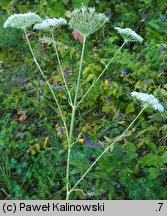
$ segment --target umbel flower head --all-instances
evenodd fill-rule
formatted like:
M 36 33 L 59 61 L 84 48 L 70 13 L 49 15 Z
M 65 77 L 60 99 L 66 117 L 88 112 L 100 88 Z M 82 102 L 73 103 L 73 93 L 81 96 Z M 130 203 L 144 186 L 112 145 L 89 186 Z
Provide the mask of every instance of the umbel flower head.
M 66 14 L 66 16 L 70 19 L 69 22 L 69 26 L 76 31 L 81 35 L 85 37 L 92 34 L 93 33 L 102 27 L 109 19 L 109 18 L 104 15 L 106 14 L 100 13 L 96 13 L 94 8 L 83 6 L 82 5 L 80 9 L 76 9 L 71 12 L 69 10 Z
M 46 19 L 44 20 L 40 23 L 38 23 L 34 25 L 34 29 L 41 30 L 49 30 L 57 28 L 63 25 L 66 25 L 67 23 L 67 21 L 63 18 L 53 18 L 51 19 Z
M 38 15 L 32 12 L 27 12 L 29 13 L 21 14 L 15 14 L 10 16 L 5 22 L 3 26 L 4 28 L 11 27 L 19 29 L 21 29 L 25 30 L 27 28 L 32 26 L 33 24 L 41 22 L 42 20 Z
M 133 42 L 138 42 L 142 43 L 143 42 L 143 38 L 136 33 L 136 32 L 129 28 L 127 28 L 123 29 L 119 27 L 115 27 L 114 29 L 116 29 L 120 35 L 125 39 L 123 40 L 127 40 Z
M 144 104 L 144 106 L 154 108 L 152 109 L 157 110 L 161 112 L 165 111 L 164 110 L 164 107 L 159 103 L 158 99 L 157 99 L 151 94 L 142 93 L 134 91 L 130 93 L 132 94 L 131 95 L 136 98 Z

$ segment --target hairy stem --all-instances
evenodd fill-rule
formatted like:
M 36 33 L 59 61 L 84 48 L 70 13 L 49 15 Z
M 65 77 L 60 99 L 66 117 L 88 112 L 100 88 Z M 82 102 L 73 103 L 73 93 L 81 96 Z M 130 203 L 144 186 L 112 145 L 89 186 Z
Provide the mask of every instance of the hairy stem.
M 52 39 L 54 47 L 55 50 L 58 63 L 60 69 L 63 79 L 66 89 L 66 90 L 68 94 L 69 100 L 71 107 L 73 105 L 72 101 L 71 94 L 68 87 L 65 76 L 64 75 L 63 68 L 62 70 L 61 62 L 59 56 L 58 50 L 54 36 L 53 30 L 52 32 L 51 30 Z
M 101 77 L 105 72 L 111 63 L 115 58 L 117 55 L 128 41 L 129 40 L 125 40 L 123 44 L 121 46 L 117 51 L 114 56 L 110 59 L 109 63 L 106 65 L 104 69 L 98 77 L 92 84 L 86 92 L 78 103 L 77 106 L 78 108 L 79 105 L 84 99 L 90 91 L 94 86 L 96 83 Z
M 70 193 L 69 188 L 69 177 L 70 163 L 71 147 L 70 143 L 72 142 L 73 136 L 74 125 L 75 119 L 75 115 L 77 107 L 76 106 L 77 100 L 79 89 L 80 82 L 82 71 L 83 60 L 85 47 L 86 37 L 84 37 L 83 43 L 81 56 L 79 70 L 77 82 L 75 92 L 74 102 L 72 107 L 71 122 L 70 129 L 69 142 L 70 140 L 68 147 L 68 153 L 67 162 L 66 179 L 66 200 L 70 199 L 69 198 Z
M 142 113 L 146 107 L 143 107 L 141 111 L 139 113 L 131 123 L 119 137 L 104 150 L 97 158 L 87 170 L 77 182 L 73 187 L 70 192 L 74 191 L 74 190 L 76 187 L 83 179 L 92 168 L 103 155 L 108 151 L 111 147 L 112 146 L 122 138 L 125 134 L 125 132 L 129 130 L 130 128 L 139 117 Z
M 52 87 L 47 79 L 40 66 L 36 58 L 33 50 L 28 37 L 25 29 L 24 31 L 25 37 L 26 39 L 30 50 L 34 61 L 41 74 L 45 80 L 50 90 L 55 101 L 59 111 L 61 117 L 63 122 L 67 138 L 67 139 L 69 143 L 69 136 L 67 127 L 66 122 L 66 121 L 63 114 L 58 101 L 56 96 L 52 88 Z

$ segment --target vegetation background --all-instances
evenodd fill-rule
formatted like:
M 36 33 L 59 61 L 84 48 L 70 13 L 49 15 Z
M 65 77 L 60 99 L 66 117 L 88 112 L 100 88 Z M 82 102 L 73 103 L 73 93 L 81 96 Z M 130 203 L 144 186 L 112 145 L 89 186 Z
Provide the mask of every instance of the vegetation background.
M 105 60 L 115 53 L 123 41 L 114 29 L 114 25 L 125 28 L 130 27 L 143 37 L 145 42 L 141 45 L 132 43 L 126 46 L 109 68 L 96 86 L 81 105 L 77 115 L 75 133 L 76 137 L 79 133 L 88 136 L 91 141 L 104 140 L 104 136 L 113 140 L 120 134 L 135 117 L 140 110 L 140 106 L 130 99 L 130 92 L 134 90 L 150 93 L 159 98 L 165 108 L 167 104 L 167 56 L 166 52 L 167 48 L 166 38 L 167 34 L 166 1 L 162 0 L 121 0 L 103 1 L 97 0 L 93 1 L 85 0 L 0 0 L 0 6 L 0 199 L 65 199 L 65 190 L 66 150 L 62 125 L 57 109 L 46 85 L 43 81 L 32 59 L 24 38 L 20 31 L 11 29 L 3 29 L 3 24 L 9 15 L 16 13 L 25 13 L 29 11 L 35 12 L 42 17 L 65 17 L 65 12 L 81 6 L 81 2 L 86 5 L 95 7 L 98 12 L 103 12 L 110 18 L 110 22 L 101 30 L 91 36 L 87 44 L 84 62 L 83 80 L 80 93 L 82 97 L 84 89 L 89 87 L 91 82 L 98 76 L 104 66 Z M 167 145 L 167 111 L 161 114 L 148 109 L 122 141 L 116 144 L 113 151 L 106 154 L 80 184 L 80 188 L 91 196 L 84 196 L 79 190 L 72 194 L 70 199 L 167 199 Z M 68 120 L 70 111 L 63 88 L 58 88 L 63 85 L 53 48 L 40 43 L 38 39 L 42 34 L 30 30 L 29 37 L 42 67 L 46 73 L 59 97 Z M 74 83 L 77 75 L 81 46 L 80 42 L 73 39 L 72 32 L 67 26 L 56 32 L 56 37 L 60 45 L 59 50 L 67 78 L 70 84 Z M 78 143 L 73 151 L 71 163 L 71 183 L 75 183 L 102 150 L 98 148 L 94 150 L 85 144 Z

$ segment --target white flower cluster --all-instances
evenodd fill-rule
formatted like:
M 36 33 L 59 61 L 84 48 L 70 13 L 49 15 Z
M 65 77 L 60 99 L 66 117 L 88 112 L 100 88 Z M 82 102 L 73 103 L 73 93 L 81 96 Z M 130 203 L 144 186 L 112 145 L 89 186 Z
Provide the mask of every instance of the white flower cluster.
M 76 9 L 71 12 L 69 10 L 66 14 L 66 16 L 70 19 L 69 22 L 69 26 L 80 34 L 85 37 L 92 34 L 93 33 L 102 27 L 102 26 L 110 19 L 106 17 L 105 14 L 101 13 L 97 13 L 95 12 L 95 8 L 90 8 L 85 6 L 81 6 L 81 9 Z
M 125 39 L 123 40 L 127 40 L 133 42 L 138 42 L 142 43 L 143 42 L 143 38 L 136 33 L 136 32 L 129 28 L 127 28 L 123 29 L 119 27 L 115 27 L 114 29 L 116 29 L 120 35 Z
M 66 25 L 67 23 L 67 21 L 63 18 L 54 18 L 50 19 L 46 19 L 44 20 L 40 23 L 34 25 L 34 29 L 41 30 L 54 29 L 59 27 L 63 25 Z
M 143 102 L 144 105 L 148 107 L 152 107 L 152 108 L 161 112 L 165 111 L 164 110 L 164 108 L 155 97 L 151 94 L 142 93 L 134 91 L 130 93 L 132 94 L 131 95 L 136 98 L 140 101 Z
M 25 29 L 33 25 L 33 24 L 41 22 L 42 20 L 38 15 L 32 12 L 27 12 L 29 13 L 21 14 L 15 14 L 10 16 L 5 22 L 3 26 L 4 28 L 11 27 L 21 29 Z

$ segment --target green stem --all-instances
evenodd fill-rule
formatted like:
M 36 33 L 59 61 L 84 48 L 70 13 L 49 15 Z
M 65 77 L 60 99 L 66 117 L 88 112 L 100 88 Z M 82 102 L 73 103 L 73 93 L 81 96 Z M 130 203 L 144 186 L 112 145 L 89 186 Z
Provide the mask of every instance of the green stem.
M 117 55 L 128 41 L 129 40 L 125 40 L 123 44 L 121 46 L 117 51 L 114 56 L 110 59 L 109 63 L 106 65 L 104 69 L 98 77 L 92 84 L 83 96 L 81 100 L 78 102 L 77 107 L 79 106 L 79 105 L 84 99 L 90 91 L 94 86 L 96 83 L 101 77 L 105 72 L 111 63 L 115 58 Z
M 72 190 L 73 192 L 76 187 L 83 179 L 92 168 L 103 155 L 108 151 L 111 147 L 112 146 L 124 136 L 125 132 L 129 130 L 130 128 L 139 117 L 142 113 L 146 107 L 143 107 L 141 111 L 139 113 L 131 123 L 119 137 L 104 150 L 97 158 L 87 170 L 77 182 L 70 191 L 71 194 Z
M 77 107 L 76 108 L 78 94 L 80 82 L 82 71 L 83 58 L 84 54 L 85 47 L 86 37 L 84 37 L 83 42 L 81 57 L 80 61 L 79 72 L 77 82 L 75 93 L 74 101 L 73 105 L 72 114 L 71 122 L 70 133 L 70 140 L 72 139 L 73 133 L 74 124 L 75 116 L 76 109 Z
M 70 166 L 70 159 L 71 151 L 71 147 L 70 143 L 71 143 L 73 138 L 73 134 L 75 118 L 76 108 L 77 108 L 76 106 L 78 94 L 80 82 L 82 71 L 83 60 L 85 47 L 86 37 L 84 37 L 83 43 L 81 56 L 79 70 L 78 76 L 77 83 L 76 87 L 75 92 L 74 102 L 72 108 L 71 120 L 70 131 L 69 139 L 68 152 L 67 161 L 66 178 L 66 200 L 70 199 L 69 198 L 70 193 L 69 188 L 69 178 L 70 172 L 69 174 Z
M 59 111 L 61 117 L 64 125 L 67 138 L 67 139 L 69 143 L 69 138 L 68 131 L 67 127 L 66 122 L 61 109 L 59 103 L 55 94 L 52 88 L 52 87 L 48 81 L 39 64 L 36 58 L 31 45 L 29 39 L 27 35 L 26 30 L 24 30 L 24 32 L 29 48 L 33 57 L 33 59 L 37 67 L 45 80 L 50 90 L 55 101 Z
M 71 107 L 73 104 L 72 105 L 72 100 L 70 92 L 65 78 L 64 73 L 62 68 L 61 63 L 59 56 L 58 50 L 54 36 L 54 34 L 52 30 L 51 33 L 54 47 L 56 54 L 57 59 L 59 66 L 63 79 L 66 89 L 66 90 L 68 94 Z

